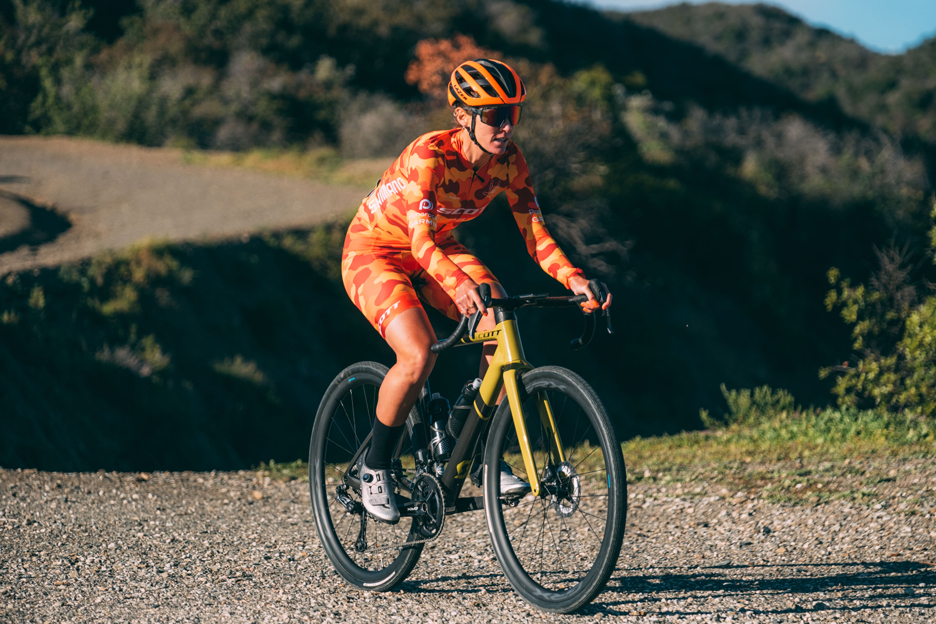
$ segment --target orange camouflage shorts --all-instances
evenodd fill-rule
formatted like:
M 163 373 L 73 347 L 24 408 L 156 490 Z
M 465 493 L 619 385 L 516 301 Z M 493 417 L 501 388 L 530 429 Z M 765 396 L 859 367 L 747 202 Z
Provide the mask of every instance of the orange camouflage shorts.
M 348 236 L 345 242 L 342 257 L 342 277 L 345 288 L 351 300 L 383 337 L 388 326 L 401 312 L 414 307 L 421 307 L 420 298 L 453 320 L 459 320 L 461 315 L 453 301 L 437 281 L 428 275 L 409 250 L 389 249 L 375 246 L 371 243 Z M 487 267 L 463 246 L 452 238 L 447 237 L 437 243 L 438 247 L 464 272 L 476 283 L 497 283 L 496 279 Z

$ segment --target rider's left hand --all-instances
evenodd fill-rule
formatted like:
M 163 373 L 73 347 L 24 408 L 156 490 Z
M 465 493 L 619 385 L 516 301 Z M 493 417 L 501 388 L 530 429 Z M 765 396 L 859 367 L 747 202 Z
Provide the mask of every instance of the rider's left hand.
M 589 300 L 587 307 L 594 310 L 600 308 L 604 310 L 608 309 L 612 302 L 612 296 L 606 285 L 600 281 L 601 288 L 606 292 L 606 297 L 603 304 L 599 304 L 594 294 L 589 287 L 589 280 L 580 276 L 576 276 L 570 279 L 570 290 L 577 295 L 586 295 Z M 587 305 L 583 303 L 583 308 Z

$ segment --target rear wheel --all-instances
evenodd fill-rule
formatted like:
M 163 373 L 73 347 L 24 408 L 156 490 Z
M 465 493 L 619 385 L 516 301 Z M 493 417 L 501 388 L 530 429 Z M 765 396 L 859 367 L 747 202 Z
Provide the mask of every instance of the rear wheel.
M 539 609 L 567 614 L 591 602 L 610 578 L 620 553 L 626 518 L 626 476 L 621 449 L 601 402 L 587 383 L 574 373 L 559 367 L 542 367 L 522 374 L 520 387 L 523 416 L 542 492 L 537 498 L 530 494 L 518 502 L 500 498 L 500 461 L 506 461 L 515 475 L 529 482 L 508 401 L 503 401 L 493 420 L 486 448 L 484 482 L 485 514 L 494 550 L 507 578 L 522 597 Z M 540 409 L 544 398 L 548 403 L 564 449 L 564 459 L 554 451 Z
M 391 525 L 377 521 L 363 510 L 359 491 L 345 483 L 346 474 L 356 482 L 358 469 L 352 459 L 365 451 L 375 418 L 379 389 L 388 369 L 379 363 L 362 361 L 343 370 L 330 385 L 322 399 L 313 427 L 310 445 L 309 468 L 310 495 L 318 532 L 326 553 L 340 575 L 353 586 L 370 591 L 384 591 L 392 589 L 404 580 L 416 564 L 422 551 L 422 545 L 399 548 L 404 542 L 420 539 L 410 518 L 402 517 L 397 525 Z M 404 475 L 413 479 L 412 423 L 419 419 L 412 413 L 407 423 L 407 433 L 393 456 L 402 463 Z

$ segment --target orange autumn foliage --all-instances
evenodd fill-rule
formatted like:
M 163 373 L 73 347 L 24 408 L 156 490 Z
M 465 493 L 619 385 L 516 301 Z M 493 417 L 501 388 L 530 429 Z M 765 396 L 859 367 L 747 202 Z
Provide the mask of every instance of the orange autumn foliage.
M 418 42 L 415 51 L 416 58 L 410 62 L 404 78 L 408 84 L 416 85 L 420 92 L 434 99 L 445 100 L 447 83 L 456 66 L 465 61 L 480 58 L 503 58 L 500 53 L 478 46 L 472 37 L 460 34 L 451 39 L 428 39 Z

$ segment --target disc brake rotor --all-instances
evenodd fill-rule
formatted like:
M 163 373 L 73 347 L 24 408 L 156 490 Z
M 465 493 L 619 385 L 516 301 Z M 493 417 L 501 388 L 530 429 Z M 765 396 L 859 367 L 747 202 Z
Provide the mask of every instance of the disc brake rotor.
M 558 490 L 552 497 L 552 504 L 554 509 L 560 516 L 569 517 L 578 509 L 581 496 L 581 486 L 580 479 L 575 468 L 571 466 L 568 462 L 563 462 L 556 467 L 556 471 Z

